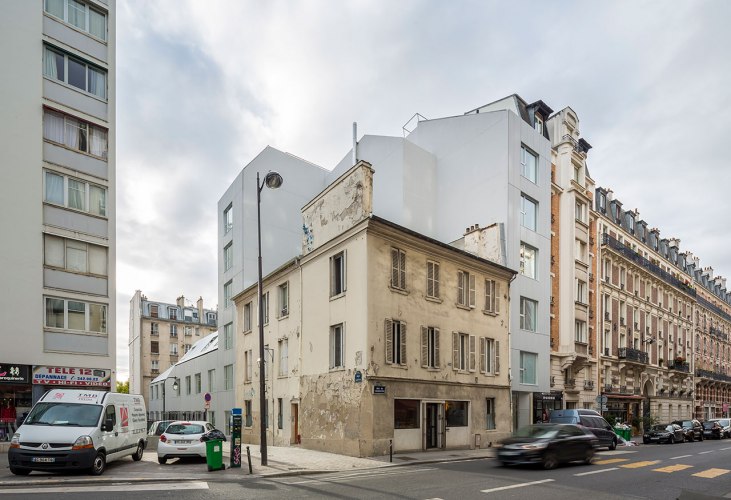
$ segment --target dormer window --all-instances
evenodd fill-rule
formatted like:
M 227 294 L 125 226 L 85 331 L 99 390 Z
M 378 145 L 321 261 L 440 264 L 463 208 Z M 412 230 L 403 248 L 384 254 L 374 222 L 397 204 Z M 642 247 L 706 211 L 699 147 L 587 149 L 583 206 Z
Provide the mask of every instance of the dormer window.
M 535 130 L 536 130 L 541 134 L 543 134 L 543 128 L 544 124 L 543 119 L 540 115 L 540 114 L 536 113 L 535 115 L 534 126 Z

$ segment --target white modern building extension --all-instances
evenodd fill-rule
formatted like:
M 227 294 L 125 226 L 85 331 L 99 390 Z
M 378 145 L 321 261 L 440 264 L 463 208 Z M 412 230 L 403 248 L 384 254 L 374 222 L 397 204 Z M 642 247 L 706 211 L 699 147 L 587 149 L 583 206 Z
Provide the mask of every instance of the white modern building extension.
M 0 19 L 0 46 L 5 47 L 3 76 L 0 80 L 0 119 L 3 125 L 0 137 L 0 163 L 4 176 L 0 191 L 6 209 L 0 213 L 0 228 L 4 243 L 0 252 L 0 312 L 4 318 L 0 333 L 0 372 L 13 367 L 14 380 L 0 380 L 0 395 L 10 396 L 18 414 L 27 409 L 48 388 L 59 384 L 67 387 L 114 388 L 116 363 L 115 336 L 115 6 L 114 0 L 40 0 L 3 3 Z

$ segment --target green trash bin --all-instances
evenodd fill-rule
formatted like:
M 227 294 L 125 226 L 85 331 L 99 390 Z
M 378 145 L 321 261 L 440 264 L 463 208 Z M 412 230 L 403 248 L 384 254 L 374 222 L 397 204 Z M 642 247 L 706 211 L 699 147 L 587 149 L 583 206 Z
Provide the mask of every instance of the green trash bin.
M 223 451 L 222 440 L 210 440 L 206 442 L 206 457 L 208 472 L 213 471 L 224 470 L 225 466 L 223 463 Z
M 627 441 L 631 441 L 631 429 L 622 429 L 624 428 L 615 427 L 614 430 L 617 435 L 623 438 Z

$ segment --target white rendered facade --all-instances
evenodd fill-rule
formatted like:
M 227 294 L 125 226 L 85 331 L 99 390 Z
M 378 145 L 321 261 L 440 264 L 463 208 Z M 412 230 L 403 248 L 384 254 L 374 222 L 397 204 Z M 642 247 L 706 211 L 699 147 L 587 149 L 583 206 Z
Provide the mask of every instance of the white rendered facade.
M 9 49 L 5 55 L 7 70 L 0 81 L 0 118 L 4 125 L 0 140 L 0 164 L 7 181 L 0 184 L 0 198 L 11 208 L 0 213 L 0 230 L 7 240 L 0 253 L 0 311 L 5 319 L 0 335 L 0 364 L 25 366 L 31 382 L 17 391 L 31 390 L 35 402 L 52 383 L 70 386 L 113 389 L 116 381 L 115 174 L 115 0 L 85 0 L 72 7 L 64 0 L 5 2 L 0 20 L 0 45 Z M 0 384 L 0 392 L 9 386 Z

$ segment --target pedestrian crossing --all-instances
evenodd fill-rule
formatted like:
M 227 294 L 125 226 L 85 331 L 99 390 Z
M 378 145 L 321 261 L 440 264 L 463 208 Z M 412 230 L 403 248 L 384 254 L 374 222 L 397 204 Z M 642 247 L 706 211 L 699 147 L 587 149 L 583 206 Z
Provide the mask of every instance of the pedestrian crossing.
M 628 458 L 611 458 L 592 461 L 594 465 L 615 465 L 615 467 L 595 471 L 573 474 L 578 477 L 586 475 L 613 471 L 623 469 L 638 469 L 656 466 L 662 463 L 662 460 L 632 461 Z M 655 472 L 670 474 L 685 471 L 691 472 L 698 469 L 696 466 L 685 464 L 675 463 L 677 464 L 667 465 L 649 469 Z M 706 478 L 712 479 L 730 473 L 731 469 L 713 468 L 702 470 L 690 474 L 695 477 Z M 679 457 L 673 457 L 671 460 L 690 457 L 690 455 Z

